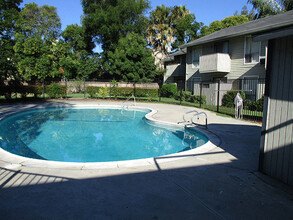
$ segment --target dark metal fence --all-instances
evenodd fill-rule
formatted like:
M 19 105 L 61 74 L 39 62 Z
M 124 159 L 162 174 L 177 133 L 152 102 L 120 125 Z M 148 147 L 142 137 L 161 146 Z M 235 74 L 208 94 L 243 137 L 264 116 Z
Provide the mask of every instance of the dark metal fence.
M 148 83 L 126 82 L 117 82 L 114 80 L 85 80 L 87 79 L 79 80 L 62 79 L 47 79 L 35 81 L 18 82 L 14 83 L 10 81 L 0 86 L 0 100 L 4 95 L 5 99 L 11 99 L 9 100 L 23 98 L 27 99 L 32 96 L 33 93 L 35 97 L 44 98 L 56 98 L 60 97 L 67 98 L 87 98 L 91 95 L 91 98 L 115 98 L 115 100 L 119 96 L 127 97 L 128 95 L 143 96 L 144 93 L 152 97 L 158 97 L 158 91 L 159 87 L 158 83 Z M 59 96 L 53 97 L 49 95 L 55 93 L 59 93 Z M 59 86 L 53 86 L 57 84 Z
M 238 79 L 236 80 L 219 80 L 211 82 L 195 82 L 192 87 L 189 84 L 189 89 L 192 89 L 194 95 L 206 96 L 206 105 L 204 108 L 210 109 L 218 112 L 230 115 L 235 115 L 235 111 L 234 98 L 239 91 L 243 100 L 243 118 L 258 121 L 262 121 L 263 111 L 263 98 L 265 87 L 265 79 Z
M 171 98 L 160 97 L 159 86 L 157 83 L 141 84 L 134 82 L 117 82 L 109 80 L 100 81 L 80 80 L 54 79 L 47 79 L 35 82 L 26 82 L 25 85 L 38 86 L 38 91 L 36 96 L 45 98 L 48 97 L 49 89 L 49 85 L 56 84 L 62 85 L 65 92 L 61 97 L 70 98 L 87 98 L 91 96 L 91 98 L 106 98 L 110 99 L 115 98 L 124 98 L 130 95 L 139 96 L 138 91 L 140 89 L 154 89 L 157 91 L 152 91 L 147 94 L 147 97 L 140 97 L 148 100 L 157 101 L 174 104 L 183 104 L 206 109 L 233 116 L 235 115 L 234 99 L 237 93 L 240 92 L 243 100 L 243 118 L 251 120 L 260 121 L 262 120 L 263 110 L 263 97 L 265 85 L 265 79 L 248 79 L 226 80 L 221 80 L 205 82 L 201 82 L 193 81 L 187 85 L 188 91 L 190 91 L 193 96 L 191 96 L 184 92 L 179 88 L 179 92 L 173 99 Z M 17 99 L 26 95 L 20 90 L 18 92 L 18 85 L 13 85 L 8 89 L 12 89 L 11 94 L 13 94 Z M 90 95 L 89 87 L 97 87 L 101 88 L 98 94 Z M 124 87 L 123 94 L 117 95 L 117 87 Z M 144 93 L 149 91 L 143 91 Z

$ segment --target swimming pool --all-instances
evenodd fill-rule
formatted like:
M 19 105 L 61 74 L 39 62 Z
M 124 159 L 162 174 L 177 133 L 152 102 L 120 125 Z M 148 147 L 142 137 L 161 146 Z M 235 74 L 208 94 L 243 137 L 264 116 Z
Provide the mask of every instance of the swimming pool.
M 133 110 L 102 108 L 50 108 L 48 109 L 38 109 L 21 112 L 5 118 L 0 123 L 0 147 L 9 152 L 21 156 L 38 159 L 54 161 L 77 162 L 96 162 L 119 161 L 157 157 L 185 151 L 196 148 L 205 144 L 208 140 L 206 136 L 199 132 L 170 126 L 164 126 L 149 122 L 145 117 L 151 110 L 131 109 Z

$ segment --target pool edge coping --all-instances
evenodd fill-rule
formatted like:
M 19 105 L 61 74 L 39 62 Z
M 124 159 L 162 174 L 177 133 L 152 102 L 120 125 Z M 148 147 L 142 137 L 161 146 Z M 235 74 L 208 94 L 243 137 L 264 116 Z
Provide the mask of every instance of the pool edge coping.
M 178 153 L 171 154 L 158 157 L 140 159 L 120 161 L 106 162 L 73 162 L 51 161 L 29 158 L 13 154 L 0 148 L 0 153 L 1 161 L 7 164 L 3 167 L 9 169 L 22 167 L 22 166 L 26 167 L 43 168 L 79 170 L 104 169 L 120 168 L 129 167 L 137 167 L 149 165 L 155 165 L 172 161 L 184 159 L 188 157 L 194 157 L 200 154 L 208 152 L 217 147 L 220 143 L 220 138 L 209 131 L 199 127 L 194 128 L 188 128 L 196 130 L 208 137 L 208 142 L 201 146 L 194 149 Z M 108 107 L 117 109 L 121 109 L 122 105 L 102 105 L 98 104 L 94 105 L 75 104 L 74 106 L 50 106 L 40 105 L 32 108 L 26 109 L 19 109 L 15 111 L 11 111 L 0 116 L 0 121 L 6 117 L 20 112 L 32 110 L 36 109 L 51 108 L 97 108 L 104 108 Z M 185 128 L 184 124 L 179 124 L 171 122 L 164 121 L 153 118 L 153 116 L 159 111 L 152 108 L 147 107 L 135 106 L 128 106 L 129 109 L 138 109 L 149 110 L 151 111 L 144 116 L 149 121 L 156 124 L 160 124 Z

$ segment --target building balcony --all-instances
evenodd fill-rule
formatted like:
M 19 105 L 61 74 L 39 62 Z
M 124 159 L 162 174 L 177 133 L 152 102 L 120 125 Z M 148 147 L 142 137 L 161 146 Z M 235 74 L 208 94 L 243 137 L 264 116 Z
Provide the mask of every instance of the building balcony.
M 216 53 L 212 54 L 204 55 L 200 56 L 200 65 L 199 72 L 202 73 L 211 73 L 218 72 L 229 73 L 231 69 L 231 60 L 229 54 L 223 53 Z

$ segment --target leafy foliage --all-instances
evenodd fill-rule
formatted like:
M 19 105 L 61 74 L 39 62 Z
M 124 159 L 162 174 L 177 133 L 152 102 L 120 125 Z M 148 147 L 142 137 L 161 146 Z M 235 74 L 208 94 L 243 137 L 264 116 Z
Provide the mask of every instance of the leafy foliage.
M 191 41 L 199 37 L 197 33 L 203 24 L 196 21 L 196 19 L 195 15 L 190 13 L 190 11 L 185 7 L 187 6 L 174 6 L 172 10 L 173 17 L 174 21 L 173 22 L 173 26 L 175 30 L 175 41 L 172 45 L 172 50 L 177 49 L 179 45 L 190 42 Z
M 293 1 L 291 0 L 248 0 L 248 3 L 252 4 L 254 9 L 256 10 L 255 19 L 261 18 L 265 17 L 269 15 L 274 15 L 279 13 L 282 12 L 288 11 L 293 9 Z
M 76 24 L 72 24 L 74 25 L 68 25 L 64 31 L 62 32 L 62 36 L 64 39 L 66 43 L 68 43 L 78 57 L 79 58 L 90 53 L 95 46 L 90 37 L 90 36 L 87 35 L 85 31 L 85 28 L 80 26 Z
M 238 25 L 244 23 L 248 22 L 250 20 L 244 15 L 234 15 L 236 16 L 231 16 L 224 19 L 220 21 L 217 20 L 211 23 L 210 24 L 207 28 L 207 26 L 203 26 L 200 32 L 201 32 L 201 36 L 205 36 L 212 33 L 220 30 L 226 28 Z
M 158 89 L 148 89 L 136 88 L 134 91 L 134 88 L 122 87 L 113 87 L 115 88 L 111 88 L 111 96 L 112 96 L 116 97 L 114 98 L 121 97 L 125 98 L 135 94 L 136 97 L 151 97 L 153 98 L 158 97 Z M 105 98 L 108 96 L 110 96 L 110 88 L 108 87 L 100 87 L 88 86 L 87 88 L 86 86 L 86 91 L 90 96 L 90 98 L 94 98 L 99 97 Z
M 178 91 L 175 96 L 174 95 L 175 100 L 180 100 L 181 97 L 181 101 L 184 101 L 198 104 L 202 103 L 200 104 L 206 104 L 206 96 L 202 96 L 200 99 L 200 95 L 192 95 L 191 92 L 187 91 L 182 91 L 182 93 Z
M 17 20 L 16 25 L 15 44 L 13 48 L 16 54 L 18 61 L 17 67 L 20 74 L 25 80 L 30 80 L 33 78 L 43 79 L 49 76 L 54 78 L 58 73 L 58 68 L 55 53 L 58 48 L 58 39 L 61 25 L 60 23 L 60 19 L 57 14 L 56 7 L 45 5 L 41 7 L 34 3 L 25 4 L 25 8 L 20 13 L 19 19 Z
M 60 98 L 65 96 L 66 94 L 66 90 L 65 86 L 64 86 L 57 84 L 52 84 L 46 87 L 46 94 L 51 98 Z
M 263 95 L 262 98 L 258 99 L 257 101 L 245 100 L 244 103 L 244 109 L 246 109 L 252 111 L 263 111 L 264 97 Z
M 108 55 L 109 59 L 109 63 L 107 67 L 112 77 L 117 80 L 131 81 L 140 82 L 146 82 L 154 80 L 160 73 L 156 68 L 154 64 L 154 59 L 151 54 L 151 51 L 147 47 L 146 43 L 141 35 L 131 33 L 125 37 L 120 39 L 116 48 L 114 52 L 110 51 Z
M 9 1 L 4 0 L 0 0 L 0 67 L 1 65 L 0 72 L 0 86 L 5 80 L 9 78 L 12 80 L 18 80 L 19 77 L 17 73 L 15 54 L 13 50 L 13 47 L 15 43 L 14 39 L 15 27 L 16 20 L 18 19 L 20 10 L 19 6 L 22 0 Z
M 163 97 L 174 97 L 177 93 L 177 88 L 176 84 L 171 84 L 171 83 L 169 84 L 163 84 L 161 89 L 160 90 L 160 95 Z
M 82 0 L 82 4 L 84 13 L 83 21 L 83 25 L 85 28 L 85 30 L 97 43 L 102 44 L 103 51 L 107 53 L 109 50 L 113 51 L 116 47 L 120 38 L 124 38 L 129 33 L 143 33 L 145 29 L 146 22 L 146 18 L 144 16 L 145 11 L 149 8 L 149 1 L 145 0 L 113 0 L 109 1 L 101 0 Z
M 42 92 L 43 88 L 40 86 L 25 86 L 18 84 L 16 85 L 0 86 L 0 96 L 5 96 L 6 99 L 10 99 L 11 98 L 13 93 L 17 93 L 21 94 L 22 98 L 27 98 L 25 97 L 29 94 L 34 94 L 34 97 L 37 98 L 37 96 L 42 94 Z
M 99 87 L 87 86 L 86 89 L 86 94 L 87 92 L 90 96 L 90 98 L 94 98 L 96 96 L 99 91 Z
M 234 100 L 238 92 L 239 91 L 229 91 L 223 96 L 222 101 L 222 106 L 229 107 L 234 107 Z M 243 100 L 245 100 L 245 93 L 242 91 L 240 91 L 240 94 Z
M 180 44 L 186 43 L 193 40 L 197 37 L 197 32 L 202 24 L 195 21 L 195 17 L 185 6 L 181 6 L 167 7 L 165 5 L 157 6 L 155 10 L 150 12 L 149 22 L 147 30 L 147 40 L 149 44 L 153 50 L 153 55 L 156 59 L 154 63 L 162 69 L 163 67 L 160 62 L 163 59 L 170 53 L 172 49 L 176 49 Z
M 22 4 L 22 0 L 6 1 L 8 0 L 0 0 L 0 18 L 1 16 L 0 23 L 0 33 L 1 39 L 4 38 L 10 38 L 12 37 L 14 33 L 16 20 L 18 19 L 20 9 L 19 6 L 21 2 Z
M 77 25 L 68 25 L 64 32 L 63 31 L 62 36 L 67 44 L 73 52 L 72 55 L 63 59 L 61 64 L 62 68 L 68 72 L 71 78 L 84 79 L 90 76 L 96 75 L 96 77 L 101 77 L 97 70 L 101 69 L 101 64 L 99 61 L 99 55 L 91 52 L 94 47 L 94 44 L 89 37 L 85 32 L 85 28 Z
M 57 13 L 57 9 L 53 6 L 44 5 L 40 7 L 35 3 L 30 3 L 25 5 L 25 8 L 21 11 L 20 15 L 21 15 L 16 24 L 19 33 L 23 34 L 25 38 L 40 36 L 43 40 L 51 42 L 55 40 L 60 36 L 60 32 L 61 26 L 60 19 Z

